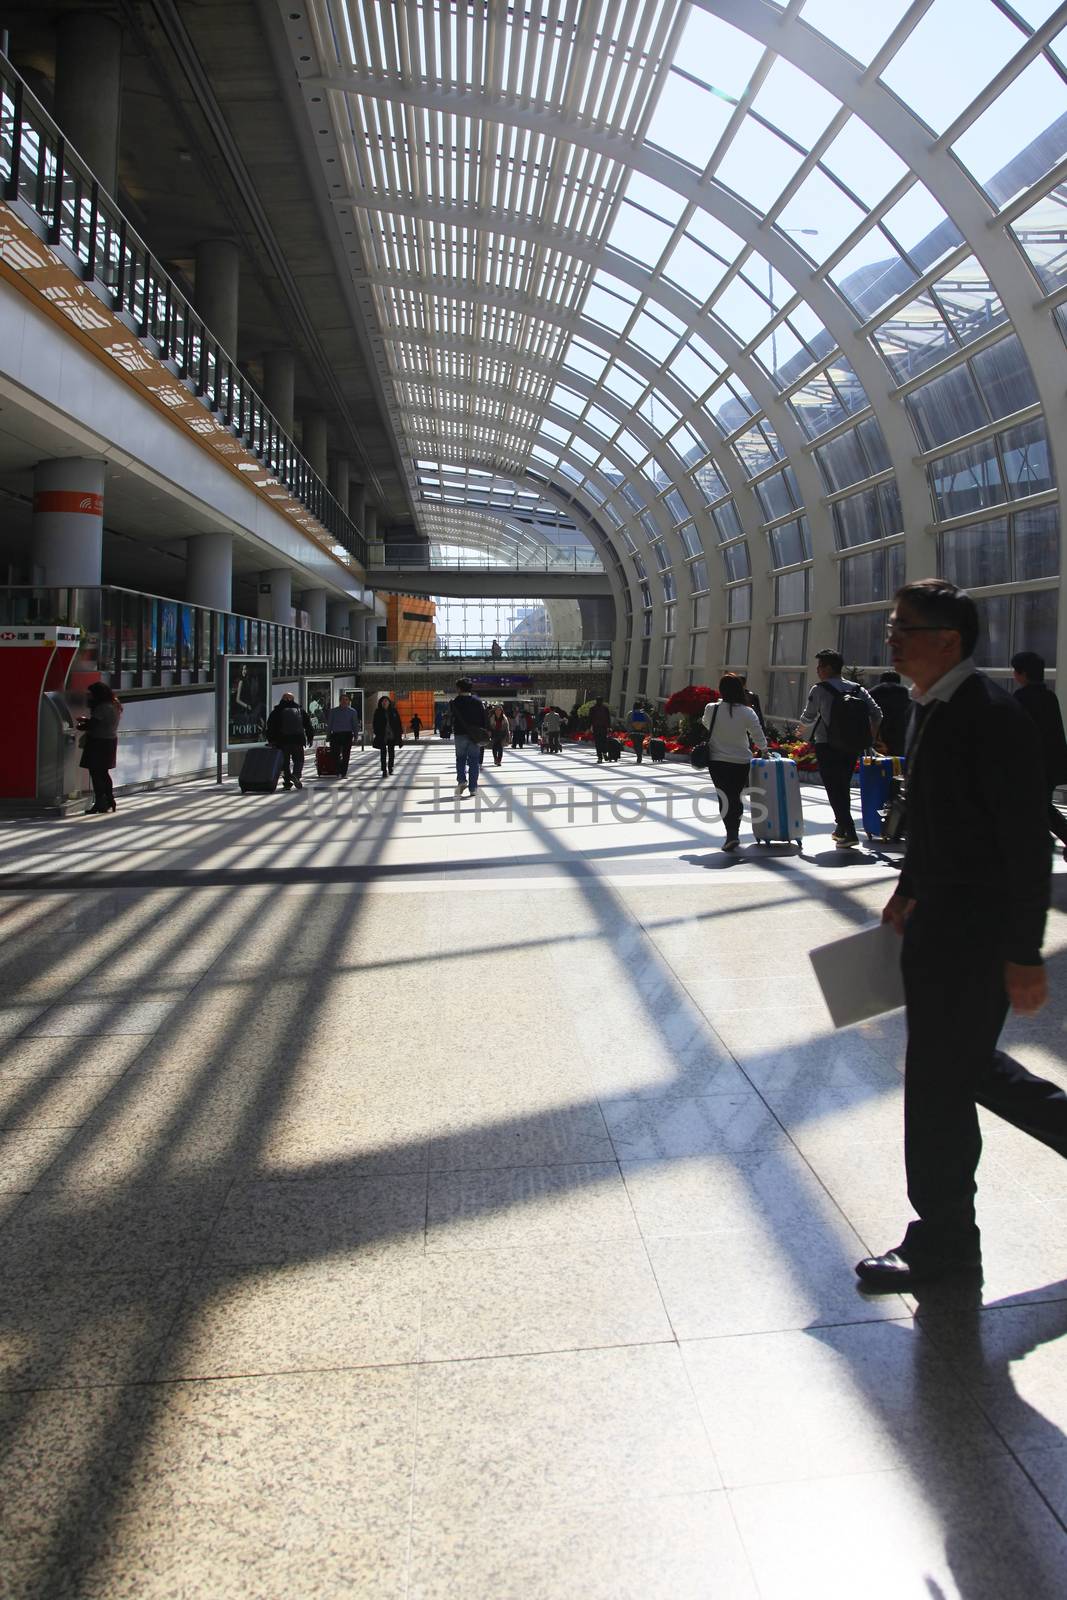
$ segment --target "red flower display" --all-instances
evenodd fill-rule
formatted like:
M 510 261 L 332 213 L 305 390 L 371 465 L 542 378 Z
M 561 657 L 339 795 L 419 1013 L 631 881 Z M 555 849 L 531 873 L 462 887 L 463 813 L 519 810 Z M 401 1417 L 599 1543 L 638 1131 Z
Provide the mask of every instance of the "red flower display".
M 689 685 L 675 692 L 667 701 L 664 707 L 664 714 L 669 715 L 680 714 L 699 718 L 707 705 L 719 699 L 719 693 L 708 686 Z

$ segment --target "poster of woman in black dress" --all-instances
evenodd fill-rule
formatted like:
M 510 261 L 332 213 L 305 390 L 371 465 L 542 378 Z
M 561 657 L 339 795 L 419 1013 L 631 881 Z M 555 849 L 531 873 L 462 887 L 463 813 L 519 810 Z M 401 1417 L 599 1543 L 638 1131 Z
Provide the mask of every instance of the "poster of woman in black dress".
M 267 703 L 269 694 L 268 663 L 266 659 L 241 660 L 228 658 L 226 662 L 227 680 L 227 747 L 231 748 L 264 742 Z

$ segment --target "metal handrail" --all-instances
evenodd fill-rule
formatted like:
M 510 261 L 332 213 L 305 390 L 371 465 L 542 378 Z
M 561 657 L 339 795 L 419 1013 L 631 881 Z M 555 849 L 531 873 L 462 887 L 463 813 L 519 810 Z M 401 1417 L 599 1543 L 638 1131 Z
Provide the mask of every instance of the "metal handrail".
M 366 563 L 365 538 L 183 294 L 162 267 L 6 57 L 0 56 L 0 194 L 9 205 L 23 205 L 42 225 L 47 244 L 71 253 L 89 290 L 171 369 L 180 383 L 227 426 L 304 505 L 331 537 L 330 552 L 343 564 Z
M 461 663 L 477 662 L 505 672 L 510 667 L 534 662 L 544 665 L 583 663 L 610 666 L 613 647 L 611 641 L 587 641 L 573 645 L 512 642 L 503 647 L 498 657 L 484 641 L 461 641 L 441 642 L 433 646 L 381 645 L 367 647 L 363 656 L 364 665 L 411 666 L 455 666 Z
M 501 551 L 474 550 L 453 556 L 443 556 L 430 545 L 395 546 L 378 543 L 368 547 L 369 569 L 468 570 L 538 572 L 586 572 L 600 574 L 606 570 L 596 552 L 584 546 L 561 546 L 547 545 L 539 551 L 515 550 L 513 558 Z

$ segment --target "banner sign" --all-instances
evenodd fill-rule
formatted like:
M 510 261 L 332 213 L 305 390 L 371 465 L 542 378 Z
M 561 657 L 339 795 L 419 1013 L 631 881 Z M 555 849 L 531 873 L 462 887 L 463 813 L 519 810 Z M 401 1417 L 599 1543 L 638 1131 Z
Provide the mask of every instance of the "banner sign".
M 491 689 L 523 688 L 528 689 L 533 686 L 533 680 L 529 675 L 507 674 L 471 676 L 470 681 L 475 690 L 482 688 Z
M 304 680 L 304 707 L 311 721 L 314 732 L 317 736 L 324 736 L 327 731 L 327 717 L 333 703 L 333 681 L 329 678 L 309 678 Z
M 220 750 L 232 750 L 265 743 L 265 727 L 271 691 L 271 662 L 268 656 L 243 656 L 225 655 L 221 660 L 222 708 Z

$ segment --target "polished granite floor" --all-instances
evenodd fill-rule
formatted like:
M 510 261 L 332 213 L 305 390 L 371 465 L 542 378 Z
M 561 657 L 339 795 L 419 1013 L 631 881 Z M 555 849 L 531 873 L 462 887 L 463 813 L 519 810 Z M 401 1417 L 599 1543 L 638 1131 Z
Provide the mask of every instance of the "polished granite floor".
M 475 801 L 455 801 L 448 745 L 404 747 L 391 781 L 366 751 L 349 780 L 263 798 L 201 783 L 124 800 L 116 817 L 4 826 L 0 833 L 0 1388 L 0 1594 L 20 1600 L 379 1596 L 427 1600 L 805 1600 L 1046 1600 L 1067 1596 L 1067 1164 L 1005 1127 L 989 1126 L 979 1199 L 987 1253 L 984 1294 L 867 1298 L 855 1287 L 854 1259 L 895 1242 L 908 1215 L 900 1176 L 901 1016 L 834 1034 L 810 975 L 806 949 L 869 922 L 892 888 L 894 864 L 871 850 L 835 853 L 821 790 L 806 789 L 806 845 L 722 855 L 704 781 L 682 767 L 597 767 L 589 754 L 510 754 Z M 1067 920 L 1057 908 L 1049 924 L 1054 1003 L 1008 1032 L 1021 1057 L 1066 1084 Z

